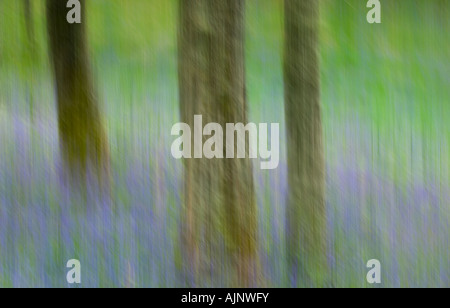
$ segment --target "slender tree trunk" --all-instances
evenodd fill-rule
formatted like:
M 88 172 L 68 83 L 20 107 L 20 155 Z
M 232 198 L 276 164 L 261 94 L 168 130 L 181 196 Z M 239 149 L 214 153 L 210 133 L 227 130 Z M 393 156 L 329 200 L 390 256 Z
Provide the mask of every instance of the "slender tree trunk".
M 256 284 L 257 250 L 257 233 L 256 206 L 251 164 L 249 159 L 202 159 L 185 159 L 183 230 L 183 249 L 185 257 L 184 266 L 188 268 L 189 283 L 196 286 L 203 285 L 216 285 L 220 281 L 226 281 L 226 285 L 241 286 L 250 286 Z M 224 129 L 226 123 L 247 123 L 247 111 L 245 89 L 244 60 L 244 0 L 180 0 L 179 47 L 179 74 L 181 115 L 182 121 L 194 128 L 194 115 L 202 115 L 204 124 L 214 122 L 221 124 Z M 221 243 L 225 243 L 225 248 L 221 248 Z
M 287 251 L 290 283 L 296 286 L 321 286 L 324 282 L 326 271 L 326 241 L 325 192 L 325 169 L 321 118 L 318 49 L 318 12 L 319 0 L 285 0 L 285 47 L 284 65 L 285 105 L 287 129 L 288 159 L 288 179 L 289 187 L 287 211 Z
M 69 24 L 66 19 L 67 14 L 66 1 L 56 0 L 47 0 L 47 25 L 50 44 L 51 58 L 53 64 L 56 86 L 58 119 L 60 143 L 62 157 L 71 180 L 84 181 L 87 169 L 97 176 L 99 183 L 105 184 L 108 180 L 109 171 L 109 158 L 106 135 L 103 128 L 97 99 L 91 77 L 86 35 L 85 20 L 85 0 L 81 1 L 82 24 Z
M 31 44 L 34 40 L 34 29 L 33 25 L 34 21 L 33 22 L 32 7 L 31 0 L 23 0 L 24 14 L 26 29 L 29 41 L 30 41 Z
M 26 94 L 27 98 L 29 104 L 30 116 L 31 121 L 34 121 L 34 102 L 33 89 L 35 74 L 34 70 L 36 65 L 38 61 L 34 31 L 34 22 L 33 9 L 32 5 L 31 0 L 22 0 L 23 4 L 23 14 L 27 35 L 27 46 L 26 48 L 28 56 L 27 57 L 27 68 L 29 69 Z

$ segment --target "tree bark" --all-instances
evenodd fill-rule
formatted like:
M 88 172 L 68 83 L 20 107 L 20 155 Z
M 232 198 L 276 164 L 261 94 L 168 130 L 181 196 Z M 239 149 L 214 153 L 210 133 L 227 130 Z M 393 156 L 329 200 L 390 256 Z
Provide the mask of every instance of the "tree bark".
M 256 283 L 257 253 L 257 232 L 256 209 L 252 169 L 249 159 L 202 159 L 185 159 L 184 191 L 183 236 L 184 265 L 187 269 L 188 283 L 194 286 L 218 286 L 219 282 L 234 286 L 251 286 Z M 194 129 L 194 115 L 202 115 L 204 124 L 214 122 L 221 124 L 225 131 L 225 123 L 247 123 L 247 110 L 245 88 L 244 57 L 244 0 L 180 0 L 179 44 L 179 75 L 181 120 Z
M 325 168 L 320 103 L 320 84 L 318 50 L 318 36 L 319 0 L 285 0 L 285 47 L 284 64 L 285 108 L 287 131 L 288 159 L 288 181 L 289 189 L 287 205 L 287 252 L 290 283 L 295 286 L 322 286 L 325 280 L 326 268 L 326 233 L 325 200 Z
M 47 0 L 47 25 L 51 57 L 56 85 L 58 122 L 59 130 L 60 146 L 64 163 L 71 180 L 83 181 L 88 171 L 92 172 L 103 185 L 106 181 L 109 174 L 109 158 L 106 134 L 102 126 L 100 112 L 93 83 L 91 77 L 85 25 L 85 1 L 81 0 L 81 8 L 82 24 L 69 24 L 66 19 L 67 14 L 66 1 L 56 0 Z

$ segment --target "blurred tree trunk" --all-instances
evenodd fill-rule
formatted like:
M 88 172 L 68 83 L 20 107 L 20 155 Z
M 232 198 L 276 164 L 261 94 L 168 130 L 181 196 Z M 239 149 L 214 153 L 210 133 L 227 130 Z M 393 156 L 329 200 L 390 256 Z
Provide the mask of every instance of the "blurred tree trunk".
M 68 11 L 66 7 L 67 1 L 55 0 L 47 0 L 47 25 L 50 45 L 51 59 L 53 64 L 56 87 L 59 134 L 62 157 L 71 180 L 84 181 L 87 169 L 97 178 L 99 183 L 105 184 L 108 180 L 109 170 L 109 158 L 107 140 L 101 121 L 101 116 L 91 76 L 88 54 L 85 22 L 85 1 L 81 1 L 82 24 L 69 24 L 66 19 Z
M 284 65 L 285 107 L 287 131 L 288 159 L 288 179 L 289 187 L 287 211 L 287 251 L 290 283 L 296 286 L 319 286 L 323 285 L 326 272 L 326 238 L 325 195 L 325 170 L 320 103 L 320 84 L 318 52 L 318 12 L 319 0 L 285 0 L 285 46 Z
M 31 0 L 22 0 L 23 8 L 23 14 L 27 36 L 27 40 L 28 39 L 26 48 L 27 52 L 27 61 L 28 59 L 27 67 L 29 70 L 27 83 L 27 87 L 26 94 L 29 105 L 30 114 L 30 118 L 33 123 L 34 119 L 34 102 L 33 89 L 35 73 L 34 72 L 34 68 L 38 61 L 37 51 L 34 30 L 34 24 L 33 9 L 32 5 Z
M 24 11 L 24 15 L 26 28 L 27 33 L 30 44 L 34 41 L 34 29 L 33 25 L 34 21 L 33 22 L 32 7 L 31 0 L 23 0 Z
M 257 253 L 257 235 L 256 205 L 251 163 L 249 159 L 192 159 L 184 160 L 185 167 L 184 184 L 183 241 L 184 267 L 188 268 L 189 283 L 196 286 L 216 285 L 214 281 L 220 281 L 232 286 L 251 286 L 256 283 Z M 245 88 L 244 59 L 244 0 L 180 0 L 179 45 L 179 73 L 181 120 L 190 125 L 193 134 L 194 124 L 194 115 L 203 115 L 203 125 L 212 122 L 220 123 L 225 131 L 225 123 L 247 123 L 247 112 Z M 221 242 L 225 242 L 225 251 L 222 251 Z

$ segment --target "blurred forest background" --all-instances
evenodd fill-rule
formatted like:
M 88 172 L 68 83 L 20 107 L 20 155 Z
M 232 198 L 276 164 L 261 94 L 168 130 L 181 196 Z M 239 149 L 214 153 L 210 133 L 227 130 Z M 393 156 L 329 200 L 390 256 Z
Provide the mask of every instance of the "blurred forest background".
M 172 158 L 170 128 L 180 120 L 177 56 L 178 1 L 172 0 L 105 0 L 87 1 L 85 21 L 93 77 L 109 147 L 111 169 L 110 200 L 99 197 L 94 185 L 88 185 L 85 194 L 74 193 L 61 179 L 61 157 L 59 149 L 56 95 L 47 34 L 45 0 L 31 0 L 28 12 L 25 1 L 0 0 L 0 287 L 67 287 L 65 263 L 71 258 L 82 261 L 82 287 L 163 287 L 186 286 L 186 279 L 178 274 L 183 265 L 179 247 L 182 218 L 183 164 Z M 378 259 L 382 263 L 382 287 L 450 287 L 450 148 L 450 0 L 422 0 L 382 1 L 382 25 L 369 25 L 366 20 L 366 0 L 321 0 L 320 5 L 320 71 L 323 136 L 326 170 L 326 231 L 323 239 L 326 245 L 326 285 L 340 287 L 366 287 L 367 260 Z M 282 0 L 247 0 L 245 4 L 245 76 L 250 122 L 282 123 L 280 168 L 270 171 L 253 168 L 257 216 L 258 286 L 293 286 L 287 264 L 286 242 L 287 151 L 284 108 L 283 61 L 284 14 Z M 230 282 L 221 275 L 203 281 L 206 286 L 229 286 Z

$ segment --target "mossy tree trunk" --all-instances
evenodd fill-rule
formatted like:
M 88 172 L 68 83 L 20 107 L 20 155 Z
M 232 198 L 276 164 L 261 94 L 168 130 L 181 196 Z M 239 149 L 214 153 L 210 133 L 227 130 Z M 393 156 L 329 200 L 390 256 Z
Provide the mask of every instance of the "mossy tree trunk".
M 27 33 L 30 44 L 34 41 L 34 28 L 33 23 L 34 23 L 33 19 L 32 8 L 31 0 L 23 0 L 24 16 L 26 28 Z
M 288 156 L 288 182 L 289 188 L 287 210 L 287 244 L 288 272 L 291 286 L 322 286 L 325 280 L 326 270 L 326 228 L 325 205 L 325 169 L 320 102 L 320 84 L 318 50 L 318 38 L 319 0 L 285 0 L 285 43 L 284 68 L 285 104 Z
M 80 183 L 84 181 L 88 170 L 102 185 L 108 182 L 109 168 L 109 158 L 106 134 L 102 125 L 101 116 L 97 99 L 90 71 L 86 32 L 85 1 L 81 1 L 81 10 L 82 20 L 81 24 L 69 24 L 66 19 L 69 10 L 66 6 L 67 1 L 55 0 L 47 0 L 47 25 L 52 65 L 53 64 L 57 98 L 57 109 L 60 144 L 63 161 L 70 179 Z
M 22 0 L 23 8 L 23 15 L 27 37 L 27 44 L 26 48 L 27 52 L 27 66 L 26 66 L 29 70 L 27 74 L 28 79 L 27 82 L 27 90 L 26 94 L 27 98 L 29 104 L 30 116 L 31 121 L 34 121 L 34 100 L 33 89 L 35 74 L 35 67 L 38 63 L 37 46 L 34 31 L 34 23 L 33 8 L 31 0 Z
M 202 159 L 185 159 L 183 228 L 183 237 L 184 267 L 188 269 L 189 284 L 196 286 L 217 286 L 220 281 L 229 286 L 253 286 L 257 280 L 257 234 L 256 205 L 251 163 L 248 159 Z M 221 124 L 225 131 L 225 123 L 247 123 L 247 111 L 245 87 L 244 58 L 244 0 L 180 0 L 179 48 L 179 72 L 181 119 L 194 130 L 194 115 L 202 115 L 204 124 L 214 122 Z

